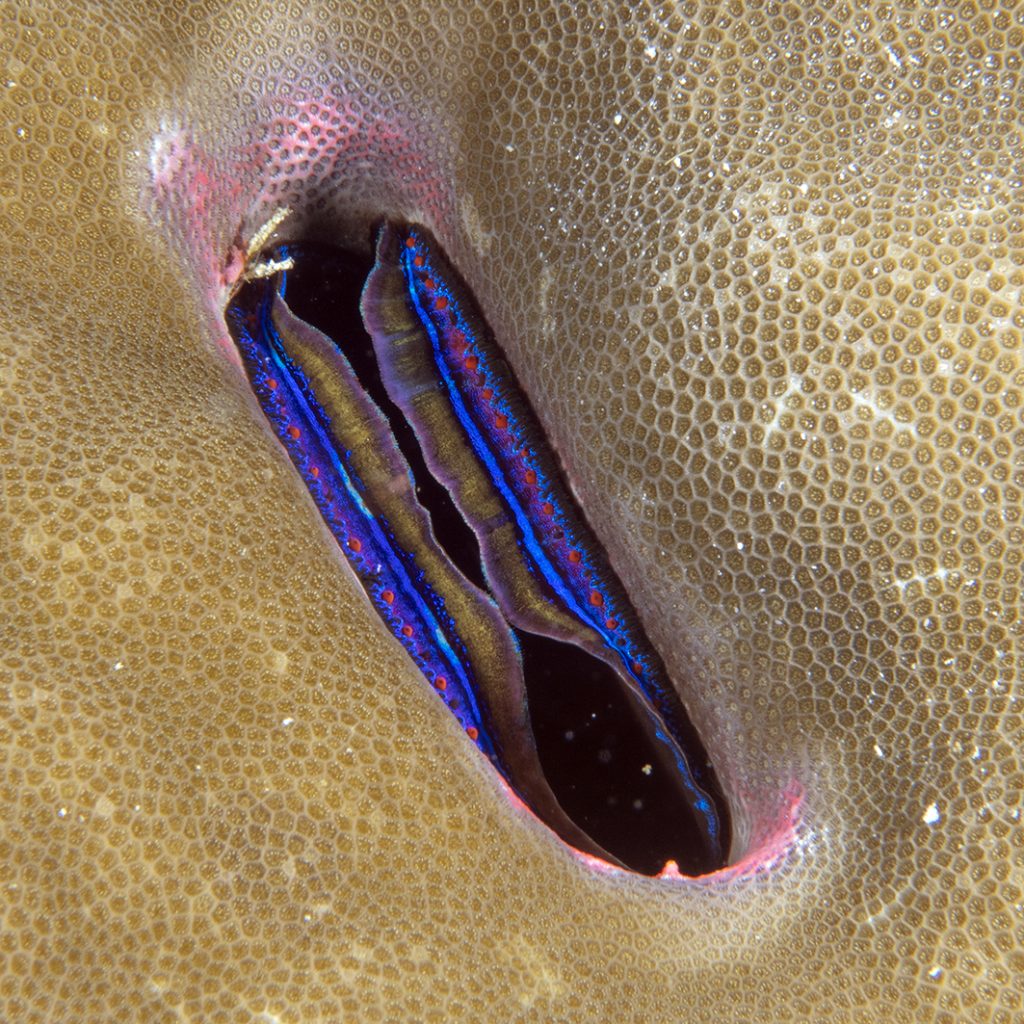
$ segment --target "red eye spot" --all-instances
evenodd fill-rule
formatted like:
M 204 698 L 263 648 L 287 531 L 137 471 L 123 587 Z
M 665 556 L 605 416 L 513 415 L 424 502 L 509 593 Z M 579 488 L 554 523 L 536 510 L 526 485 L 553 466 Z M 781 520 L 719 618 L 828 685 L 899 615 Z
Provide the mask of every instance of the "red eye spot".
M 440 296 L 435 300 L 434 307 L 435 309 L 440 311 L 446 309 L 448 304 L 448 300 L 444 296 Z
M 571 550 L 568 554 L 568 559 L 570 563 L 574 564 L 578 564 L 581 560 L 581 553 L 577 550 Z
M 495 425 L 498 429 L 503 430 L 507 428 L 508 424 L 507 416 L 499 413 L 495 417 L 494 421 Z
M 362 545 L 358 537 L 349 537 L 347 541 L 349 548 L 355 552 L 361 551 Z
M 553 505 L 550 503 L 546 502 L 541 505 L 541 510 L 544 515 L 550 515 L 554 512 Z
M 416 243 L 414 238 L 410 236 L 406 238 L 405 243 L 406 247 L 410 249 L 414 248 Z
M 633 663 L 631 667 L 634 674 L 639 675 L 643 674 L 643 667 L 641 663 L 637 661 Z
M 424 279 L 424 285 L 427 290 L 432 290 L 436 287 L 435 282 L 429 277 Z
M 477 369 L 479 362 L 478 357 L 473 355 L 465 357 L 464 365 L 467 370 L 472 371 Z
M 313 479 L 319 479 L 319 468 L 315 466 L 312 466 L 309 471 Z
M 535 471 L 531 469 L 529 469 L 525 472 L 524 477 L 526 483 L 531 484 L 536 483 L 537 475 Z
M 470 739 L 476 741 L 479 735 L 478 730 L 474 727 L 471 726 L 466 728 L 466 732 Z
M 606 628 L 610 630 L 616 630 L 618 626 L 618 621 L 612 618 L 608 618 L 610 619 L 606 619 L 605 624 Z
M 413 636 L 414 630 L 411 625 L 404 625 L 401 631 L 404 636 L 408 638 Z
M 602 606 L 604 602 L 603 595 L 599 592 L 595 590 L 592 590 L 589 595 L 589 600 L 590 604 L 596 607 Z
M 288 435 L 294 439 L 298 439 L 301 435 L 301 430 L 297 427 L 293 425 L 289 427 L 287 431 Z
M 390 590 L 384 590 L 381 594 L 381 598 L 387 605 L 391 605 L 394 601 L 396 595 Z
M 273 378 L 268 378 L 266 384 L 267 382 L 267 387 L 271 390 L 276 390 L 278 386 L 278 382 Z
M 482 398 L 486 401 L 489 401 L 493 396 L 493 389 L 488 387 L 483 389 L 481 393 Z
M 422 267 L 425 261 L 422 255 L 416 255 L 413 260 L 413 264 L 417 267 Z
M 443 676 L 437 676 L 434 681 L 434 685 L 438 690 L 443 691 L 447 688 L 447 679 Z

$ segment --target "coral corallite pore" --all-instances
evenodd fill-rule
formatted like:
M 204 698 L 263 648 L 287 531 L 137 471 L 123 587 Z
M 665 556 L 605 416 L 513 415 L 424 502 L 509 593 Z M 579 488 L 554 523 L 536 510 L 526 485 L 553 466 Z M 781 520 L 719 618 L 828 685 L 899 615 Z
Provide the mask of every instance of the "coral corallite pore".
M 1024 857 L 1020 693 L 1024 220 L 1024 11 L 1014 3 L 919 4 L 196 3 L 26 2 L 0 6 L 0 230 L 4 238 L 0 346 L 0 696 L 2 711 L 0 1014 L 6 1021 L 671 1021 L 1022 1021 Z M 735 868 L 698 882 L 594 871 L 518 809 L 373 615 L 253 401 L 226 337 L 222 308 L 248 238 L 281 205 L 294 210 L 279 234 L 363 240 L 380 214 L 420 219 L 434 230 L 488 314 L 711 751 L 735 815 Z

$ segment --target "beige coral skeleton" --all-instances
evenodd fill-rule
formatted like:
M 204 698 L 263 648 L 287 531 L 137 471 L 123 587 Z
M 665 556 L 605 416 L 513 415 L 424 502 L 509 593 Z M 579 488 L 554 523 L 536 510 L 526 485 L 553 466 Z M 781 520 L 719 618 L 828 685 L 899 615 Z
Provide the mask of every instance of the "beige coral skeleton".
M 1012 1022 L 1024 1018 L 1024 852 L 1020 693 L 1024 288 L 1024 24 L 1017 4 L 430 4 L 28 3 L 0 8 L 0 226 L 5 242 L 0 331 L 0 698 L 2 745 L 0 1016 L 9 1021 L 941 1021 Z M 738 813 L 737 858 L 771 851 L 772 830 L 796 806 L 797 830 L 768 869 L 698 883 L 593 872 L 515 807 L 370 613 L 221 345 L 222 261 L 241 225 L 288 204 L 295 220 L 357 233 L 380 211 L 428 220 L 483 305 L 565 462 L 580 498 L 684 692 Z M 271 145 L 287 120 L 309 145 L 301 155 Z

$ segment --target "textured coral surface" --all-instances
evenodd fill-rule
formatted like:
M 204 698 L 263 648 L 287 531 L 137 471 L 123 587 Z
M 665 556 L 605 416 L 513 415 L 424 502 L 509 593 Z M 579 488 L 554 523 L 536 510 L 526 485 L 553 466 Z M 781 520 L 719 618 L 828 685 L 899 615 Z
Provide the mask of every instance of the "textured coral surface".
M 1024 1019 L 1024 848 L 1020 697 L 1024 284 L 1024 11 L 1013 3 L 904 5 L 441 3 L 10 3 L 0 6 L 0 465 L 0 694 L 2 717 L 0 1016 L 9 1021 L 1019 1021 Z M 226 343 L 220 312 L 247 238 L 285 201 L 295 210 L 281 231 L 360 239 L 382 212 L 428 222 L 476 292 L 559 450 L 582 502 L 682 689 L 736 808 L 738 869 L 697 883 L 593 871 L 515 806 L 371 612 L 262 418 Z

